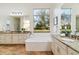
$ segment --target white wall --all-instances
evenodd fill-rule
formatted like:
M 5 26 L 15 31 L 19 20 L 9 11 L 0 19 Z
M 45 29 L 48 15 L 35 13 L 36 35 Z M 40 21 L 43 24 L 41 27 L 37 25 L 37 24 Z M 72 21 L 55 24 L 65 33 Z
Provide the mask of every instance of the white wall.
M 29 16 L 29 20 L 31 21 L 31 28 L 30 26 L 32 33 L 33 31 L 33 9 L 36 8 L 50 8 L 50 29 L 52 32 L 52 20 L 53 12 L 54 8 L 59 4 L 53 3 L 26 3 L 28 4 L 23 3 L 19 4 L 21 3 L 16 4 L 18 3 L 1 3 L 0 6 L 0 16 L 5 16 L 3 15 L 8 16 Z M 12 12 L 22 12 L 22 15 L 12 14 Z
M 21 28 L 25 28 L 26 31 L 30 31 L 31 27 L 30 26 L 31 23 L 29 19 L 29 16 L 22 16 L 20 19 L 20 26 Z M 25 24 L 26 21 L 30 22 L 27 24 Z M 25 25 L 25 26 L 24 27 L 24 25 Z
M 56 34 L 60 34 L 61 22 L 61 8 L 63 4 L 59 4 L 53 11 L 53 21 L 52 26 L 53 24 L 52 29 L 52 33 Z M 57 17 L 58 17 L 58 25 L 54 25 L 54 18 Z

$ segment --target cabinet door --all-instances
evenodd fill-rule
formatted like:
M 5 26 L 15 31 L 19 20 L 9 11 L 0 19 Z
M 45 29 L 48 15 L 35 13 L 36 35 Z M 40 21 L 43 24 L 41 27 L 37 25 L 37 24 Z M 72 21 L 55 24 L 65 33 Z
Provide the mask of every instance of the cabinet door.
M 55 53 L 55 54 L 60 55 L 67 55 L 67 49 L 65 49 L 59 45 L 58 44 L 54 44 L 56 45 L 55 48 L 56 46 Z
M 26 40 L 27 38 L 27 34 L 21 34 L 23 35 L 23 39 Z
M 64 48 L 60 46 L 59 48 L 60 52 L 60 55 L 67 55 L 67 49 L 64 49 Z
M 0 34 L 0 44 L 4 44 L 5 42 L 5 35 L 4 34 Z
M 11 43 L 12 37 L 11 39 L 11 34 L 6 34 L 4 35 L 5 37 L 5 44 L 11 44 L 12 42 Z
M 17 44 L 19 40 L 18 39 L 18 34 L 12 34 L 12 43 Z
M 55 43 L 55 48 L 54 53 L 55 55 L 59 55 L 60 54 L 60 50 L 58 45 L 56 44 Z
M 68 48 L 68 55 L 79 55 L 79 53 L 70 48 Z
M 57 40 L 55 40 L 55 54 L 63 55 L 67 55 L 67 46 L 61 42 Z
M 25 42 L 24 35 L 22 34 L 17 35 L 20 37 L 18 37 L 18 41 L 20 44 L 24 44 Z
M 26 34 L 18 34 L 18 42 L 22 44 L 25 44 L 26 36 Z
M 52 40 L 51 47 L 53 54 L 55 54 L 55 42 L 53 41 Z

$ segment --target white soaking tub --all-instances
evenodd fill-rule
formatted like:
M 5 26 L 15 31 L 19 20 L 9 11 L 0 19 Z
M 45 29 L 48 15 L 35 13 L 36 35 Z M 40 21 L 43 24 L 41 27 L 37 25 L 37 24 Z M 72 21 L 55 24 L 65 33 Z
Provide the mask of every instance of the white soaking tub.
M 29 51 L 51 51 L 51 36 L 50 35 L 45 33 L 46 34 L 43 33 L 41 34 L 33 34 L 35 35 L 32 34 L 30 38 L 25 41 L 26 45 L 26 50 Z

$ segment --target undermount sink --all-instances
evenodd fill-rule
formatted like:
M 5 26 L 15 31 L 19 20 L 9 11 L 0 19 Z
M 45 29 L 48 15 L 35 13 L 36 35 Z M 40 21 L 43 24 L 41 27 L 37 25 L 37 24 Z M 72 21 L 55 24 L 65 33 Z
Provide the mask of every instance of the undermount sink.
M 75 40 L 67 38 L 62 38 L 63 41 L 74 42 Z
M 63 41 L 68 44 L 70 44 L 76 47 L 76 46 L 79 47 L 79 41 L 68 38 L 62 38 L 62 42 Z

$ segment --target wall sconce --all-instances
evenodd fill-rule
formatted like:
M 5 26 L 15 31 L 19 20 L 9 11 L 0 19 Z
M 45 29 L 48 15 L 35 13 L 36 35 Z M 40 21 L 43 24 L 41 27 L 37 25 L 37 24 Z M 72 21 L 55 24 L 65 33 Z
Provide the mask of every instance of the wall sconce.
M 10 13 L 12 14 L 9 15 L 23 15 L 23 12 L 18 12 L 20 11 L 16 12 L 18 11 L 14 12 L 16 11 Z

